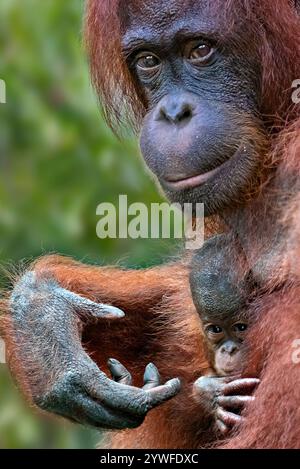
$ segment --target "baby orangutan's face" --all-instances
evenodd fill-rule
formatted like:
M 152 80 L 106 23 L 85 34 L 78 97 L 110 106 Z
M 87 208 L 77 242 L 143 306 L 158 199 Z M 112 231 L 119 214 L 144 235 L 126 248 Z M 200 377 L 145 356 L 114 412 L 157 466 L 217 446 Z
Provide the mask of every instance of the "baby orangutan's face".
M 207 317 L 202 319 L 206 340 L 208 350 L 211 361 L 218 375 L 222 376 L 233 375 L 237 374 L 241 372 L 243 363 L 245 359 L 245 346 L 243 343 L 248 326 L 248 322 L 244 320 L 240 320 L 235 316 L 230 315 L 230 318 L 211 321 Z

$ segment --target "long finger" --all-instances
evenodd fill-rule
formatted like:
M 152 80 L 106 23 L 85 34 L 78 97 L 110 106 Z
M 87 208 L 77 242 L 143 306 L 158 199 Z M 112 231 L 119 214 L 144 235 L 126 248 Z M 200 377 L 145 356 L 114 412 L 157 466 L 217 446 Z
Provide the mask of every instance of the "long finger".
M 237 395 L 248 392 L 253 391 L 253 390 L 260 382 L 260 380 L 255 378 L 247 378 L 243 379 L 239 379 L 223 385 L 223 394 L 226 395 L 231 395 L 229 394 Z
M 225 425 L 230 427 L 233 426 L 241 424 L 243 421 L 243 417 L 240 416 L 231 412 L 226 411 L 223 409 L 219 407 L 216 412 L 218 419 L 222 421 Z
M 146 366 L 143 381 L 144 379 L 144 384 L 143 388 L 144 390 L 148 390 L 159 386 L 160 384 L 160 375 L 158 370 L 156 366 L 152 363 L 151 363 Z
M 125 316 L 124 312 L 118 308 L 113 306 L 101 303 L 96 303 L 86 298 L 60 287 L 56 289 L 60 297 L 69 302 L 70 306 L 76 310 L 86 319 L 99 319 L 103 318 L 116 319 L 121 318 Z
M 155 407 L 170 399 L 178 394 L 181 388 L 181 384 L 180 379 L 176 378 L 169 381 L 165 384 L 152 389 L 146 391 L 150 398 L 149 403 L 149 407 L 150 409 Z
M 130 385 L 132 384 L 132 377 L 130 373 L 118 360 L 111 358 L 110 358 L 107 363 L 112 376 L 113 380 L 121 384 Z
M 229 432 L 229 429 L 221 420 L 217 419 L 216 421 L 216 425 L 219 432 L 224 436 Z
M 111 380 L 101 371 L 99 374 L 99 379 L 95 382 L 95 378 L 86 384 L 85 388 L 87 393 L 95 400 L 99 400 L 105 405 L 116 410 L 134 415 L 144 415 L 151 409 L 171 398 L 179 392 L 180 386 L 180 382 L 176 379 L 171 381 L 165 385 L 145 391 L 144 390 L 133 386 L 117 383 Z
M 252 403 L 255 399 L 255 397 L 249 396 L 224 396 L 222 395 L 217 397 L 217 403 L 222 407 L 226 409 L 227 408 L 239 409 L 244 407 L 248 404 Z

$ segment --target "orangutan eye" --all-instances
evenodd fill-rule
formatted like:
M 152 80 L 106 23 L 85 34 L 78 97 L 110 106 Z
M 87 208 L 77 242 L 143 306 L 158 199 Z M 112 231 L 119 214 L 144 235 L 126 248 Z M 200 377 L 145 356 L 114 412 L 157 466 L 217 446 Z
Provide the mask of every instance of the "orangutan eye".
M 233 328 L 236 332 L 242 332 L 246 331 L 248 326 L 246 325 L 248 324 L 242 323 L 238 323 L 234 325 Z
M 146 52 L 139 54 L 136 59 L 136 67 L 142 70 L 150 70 L 159 67 L 161 62 L 157 56 L 149 52 Z
M 203 42 L 199 42 L 196 46 L 191 48 L 187 55 L 188 60 L 195 64 L 206 64 L 211 58 L 215 51 L 215 49 L 208 44 Z
M 206 331 L 211 334 L 221 334 L 223 331 L 221 327 L 217 325 L 211 324 L 206 327 Z

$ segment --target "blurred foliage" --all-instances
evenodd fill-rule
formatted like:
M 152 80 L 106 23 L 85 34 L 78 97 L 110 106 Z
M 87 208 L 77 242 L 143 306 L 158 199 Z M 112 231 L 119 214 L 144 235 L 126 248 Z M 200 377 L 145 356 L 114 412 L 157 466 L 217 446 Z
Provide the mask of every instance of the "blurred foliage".
M 175 252 L 175 243 L 171 241 L 147 240 L 99 240 L 96 236 L 96 207 L 102 201 L 117 203 L 119 194 L 128 194 L 128 202 L 143 201 L 148 204 L 162 200 L 153 182 L 149 177 L 141 161 L 135 139 L 120 142 L 114 137 L 101 119 L 98 106 L 90 84 L 88 69 L 82 45 L 81 31 L 84 5 L 82 0 L 63 2 L 59 0 L 0 0 L 0 45 L 1 49 L 0 78 L 5 80 L 7 88 L 7 104 L 0 104 L 0 261 L 4 264 L 14 264 L 22 259 L 30 259 L 50 251 L 59 252 L 87 262 L 108 263 L 118 262 L 123 265 L 137 268 L 159 263 Z M 93 447 L 99 436 L 96 432 L 37 415 L 22 399 L 12 382 L 6 367 L 0 364 L 0 448 L 70 448 Z

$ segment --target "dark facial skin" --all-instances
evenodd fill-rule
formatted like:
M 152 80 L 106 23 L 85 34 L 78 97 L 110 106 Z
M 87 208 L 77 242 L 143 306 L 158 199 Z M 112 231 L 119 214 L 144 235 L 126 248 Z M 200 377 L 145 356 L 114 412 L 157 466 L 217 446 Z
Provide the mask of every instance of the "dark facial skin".
M 130 70 L 145 98 L 148 112 L 144 121 L 141 137 L 141 148 L 146 163 L 156 176 L 170 201 L 182 203 L 189 202 L 204 202 L 206 215 L 218 212 L 239 199 L 252 182 L 260 163 L 255 141 L 255 130 L 259 131 L 257 97 L 259 66 L 254 51 L 237 50 L 229 37 L 221 42 L 220 37 L 225 27 L 217 23 L 216 15 L 206 7 L 207 2 L 197 6 L 197 13 L 189 5 L 187 9 L 174 2 L 164 1 L 159 4 L 159 16 L 149 10 L 148 15 L 154 15 L 153 22 L 147 19 L 147 27 L 144 26 L 145 11 L 130 10 L 124 21 L 126 32 L 123 38 L 123 50 Z
M 248 321 L 237 314 L 224 319 L 216 320 L 213 318 L 206 317 L 202 319 L 204 332 L 206 337 L 206 343 L 210 360 L 210 363 L 212 363 L 217 375 L 222 376 L 236 375 L 241 373 L 246 358 L 245 353 L 245 346 L 243 343 L 248 326 Z

